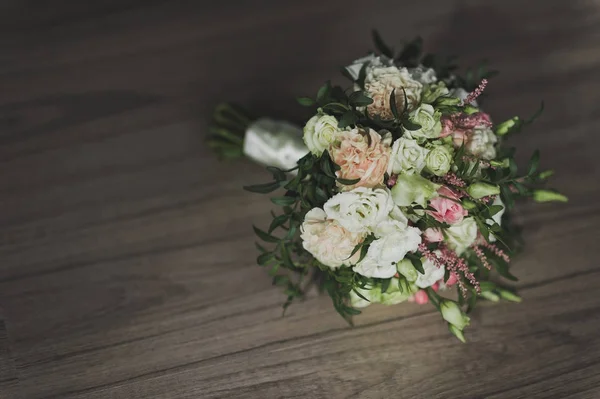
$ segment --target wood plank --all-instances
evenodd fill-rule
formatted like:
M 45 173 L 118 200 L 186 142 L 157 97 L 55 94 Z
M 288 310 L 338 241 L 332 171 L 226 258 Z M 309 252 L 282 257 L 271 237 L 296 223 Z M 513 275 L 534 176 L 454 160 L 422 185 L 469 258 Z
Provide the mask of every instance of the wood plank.
M 600 233 L 600 168 L 596 151 L 600 143 L 600 82 L 595 73 L 600 63 L 600 4 L 596 1 L 520 0 L 399 2 L 387 0 L 369 5 L 360 1 L 246 2 L 211 3 L 126 0 L 87 2 L 57 1 L 52 6 L 40 1 L 10 1 L 0 4 L 0 167 L 0 397 L 47 398 L 350 398 L 485 398 L 599 398 L 600 327 L 599 266 L 594 250 Z M 335 313 L 328 298 L 312 293 L 281 317 L 282 295 L 257 265 L 251 224 L 266 225 L 271 207 L 264 197 L 241 191 L 241 185 L 269 179 L 263 169 L 246 161 L 220 164 L 204 143 L 211 107 L 224 98 L 248 105 L 254 113 L 301 121 L 310 115 L 293 98 L 310 94 L 342 66 L 371 47 L 369 29 L 376 26 L 390 41 L 422 34 L 428 50 L 459 54 L 466 65 L 488 57 L 502 73 L 489 84 L 486 108 L 498 121 L 518 113 L 526 118 L 545 100 L 546 114 L 533 126 L 509 142 L 519 147 L 519 160 L 525 162 L 536 147 L 542 151 L 541 167 L 556 169 L 553 184 L 571 197 L 568 206 L 522 204 L 514 216 L 524 228 L 528 251 L 514 262 L 524 303 L 484 306 L 475 312 L 466 345 L 457 344 L 433 309 L 412 304 L 369 307 L 351 329 Z

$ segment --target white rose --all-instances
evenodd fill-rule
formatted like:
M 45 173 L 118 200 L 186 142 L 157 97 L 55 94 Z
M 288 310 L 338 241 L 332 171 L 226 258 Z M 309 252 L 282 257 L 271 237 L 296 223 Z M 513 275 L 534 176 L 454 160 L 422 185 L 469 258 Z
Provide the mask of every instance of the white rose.
M 301 227 L 301 236 L 303 247 L 317 259 L 321 263 L 332 268 L 336 268 L 345 265 L 350 265 L 358 261 L 360 255 L 357 251 L 351 258 L 350 256 L 354 248 L 364 239 L 364 235 L 352 233 L 345 229 L 335 221 L 327 219 L 325 212 L 319 208 L 314 208 L 306 214 L 305 219 Z
M 311 152 L 316 155 L 320 155 L 329 148 L 330 144 L 334 141 L 339 133 L 338 122 L 334 116 L 323 114 L 318 114 L 309 119 L 303 130 L 304 133 L 303 138 L 306 145 Z
M 433 262 L 428 259 L 424 257 L 421 259 L 423 267 L 425 273 L 423 274 L 418 273 L 417 279 L 415 283 L 419 288 L 426 288 L 431 286 L 435 283 L 443 278 L 445 273 L 445 268 L 436 266 Z M 441 251 L 435 251 L 436 255 L 441 255 Z
M 429 104 L 421 104 L 421 106 L 410 113 L 409 118 L 410 121 L 421 126 L 418 130 L 412 130 L 404 129 L 406 136 L 415 139 L 427 139 L 438 138 L 440 135 L 442 130 L 441 121 L 441 114 L 439 111 L 435 110 L 433 106 Z
M 495 145 L 498 140 L 492 129 L 487 127 L 478 127 L 473 130 L 472 135 L 468 139 L 466 146 L 466 150 L 472 154 L 487 160 L 495 159 L 496 155 Z
M 477 237 L 477 225 L 473 217 L 467 217 L 461 222 L 453 225 L 445 230 L 449 246 L 459 255 L 463 253 L 469 246 L 471 246 Z
M 453 158 L 453 153 L 451 148 L 444 145 L 437 145 L 432 148 L 427 155 L 426 160 L 426 164 L 427 170 L 437 176 L 443 176 L 449 171 L 452 164 Z
M 354 233 L 363 233 L 367 232 L 375 227 L 381 222 L 387 219 L 394 205 L 390 192 L 387 188 L 381 188 L 373 189 L 360 187 L 347 192 L 337 194 L 327 201 L 323 206 L 328 218 L 338 221 L 341 226 Z
M 365 79 L 364 88 L 368 96 L 373 99 L 373 103 L 367 107 L 369 114 L 378 116 L 384 119 L 393 119 L 393 112 L 391 111 L 390 96 L 394 91 L 396 105 L 398 112 L 402 113 L 404 109 L 404 92 L 408 101 L 408 108 L 412 109 L 421 101 L 422 84 L 412 78 L 406 68 L 398 68 L 394 66 L 388 67 L 371 67 L 367 69 L 367 74 Z
M 396 140 L 393 145 L 392 148 L 391 158 L 387 170 L 388 174 L 397 173 L 403 173 L 407 174 L 420 173 L 426 163 L 426 158 L 429 151 L 418 144 L 416 140 L 402 137 Z
M 425 85 L 431 84 L 437 82 L 437 79 L 435 71 L 433 68 L 427 68 L 423 65 L 419 65 L 418 67 L 410 69 L 409 71 L 413 78 L 417 81 Z
M 386 278 L 393 277 L 396 273 L 396 263 L 402 260 L 408 252 L 415 252 L 421 242 L 420 229 L 413 227 L 409 227 L 401 222 L 391 219 L 382 222 L 375 228 L 374 232 L 377 239 L 372 242 L 369 247 L 365 258 L 354 267 L 354 271 L 367 277 Z

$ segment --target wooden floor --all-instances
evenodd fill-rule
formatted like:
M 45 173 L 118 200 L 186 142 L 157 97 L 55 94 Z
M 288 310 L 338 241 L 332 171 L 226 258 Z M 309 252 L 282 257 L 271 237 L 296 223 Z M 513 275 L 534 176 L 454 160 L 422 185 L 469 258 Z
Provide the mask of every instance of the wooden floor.
M 0 10 L 0 398 L 432 398 L 600 398 L 600 244 L 600 2 L 592 0 L 404 1 L 256 1 L 222 2 L 150 0 L 52 1 L 4 0 Z M 368 308 L 351 330 L 335 313 L 328 298 L 312 295 L 281 318 L 282 295 L 256 261 L 251 224 L 266 225 L 270 206 L 263 196 L 243 192 L 240 186 L 269 179 L 263 169 L 246 161 L 220 164 L 204 144 L 210 110 L 219 100 L 235 100 L 262 114 L 301 121 L 307 111 L 295 104 L 294 96 L 310 95 L 342 66 L 369 49 L 371 28 L 376 26 L 391 43 L 422 34 L 428 49 L 458 55 L 466 65 L 487 57 L 503 73 L 489 84 L 487 108 L 498 120 L 517 114 L 530 115 L 544 99 L 547 111 L 535 126 L 513 139 L 524 159 L 537 147 L 542 151 L 542 166 L 556 168 L 555 186 L 570 196 L 569 205 L 521 205 L 516 218 L 524 225 L 528 251 L 514 265 L 524 303 L 486 306 L 475 312 L 467 346 L 453 339 L 433 308 L 409 304 Z

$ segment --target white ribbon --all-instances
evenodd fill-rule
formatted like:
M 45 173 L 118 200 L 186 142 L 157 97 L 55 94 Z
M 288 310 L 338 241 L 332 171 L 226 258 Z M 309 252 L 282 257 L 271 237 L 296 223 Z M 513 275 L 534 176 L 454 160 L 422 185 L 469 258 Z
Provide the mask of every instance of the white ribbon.
M 245 133 L 244 144 L 243 150 L 245 155 L 256 162 L 268 166 L 274 166 L 285 170 L 294 168 L 298 160 L 307 154 L 308 150 L 302 139 L 302 129 L 285 121 L 278 121 L 266 118 L 261 118 L 249 125 Z

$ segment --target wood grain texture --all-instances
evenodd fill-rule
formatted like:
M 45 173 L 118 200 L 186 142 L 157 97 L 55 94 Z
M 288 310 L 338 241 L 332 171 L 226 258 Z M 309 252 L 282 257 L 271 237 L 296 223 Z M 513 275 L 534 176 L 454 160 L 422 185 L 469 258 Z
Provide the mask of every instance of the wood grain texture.
M 597 156 L 600 143 L 600 2 L 588 0 L 411 1 L 302 1 L 219 2 L 138 0 L 25 2 L 13 0 L 0 3 L 0 290 L 0 398 L 276 398 L 600 398 L 600 269 L 596 250 L 600 236 L 600 163 Z M 459 54 L 466 65 L 487 57 L 502 74 L 490 83 L 487 109 L 499 120 L 517 113 L 531 114 L 544 98 L 547 112 L 533 127 L 513 139 L 524 161 L 535 147 L 542 151 L 542 167 L 557 169 L 554 185 L 570 196 L 569 205 L 524 205 L 517 208 L 517 221 L 524 225 L 528 250 L 514 265 L 524 303 L 484 306 L 474 313 L 468 345 L 457 344 L 433 309 L 415 305 L 371 306 L 350 329 L 333 311 L 328 298 L 311 295 L 281 318 L 282 295 L 256 265 L 251 224 L 266 225 L 270 206 L 264 197 L 243 192 L 240 186 L 267 178 L 262 168 L 246 162 L 219 164 L 204 144 L 208 114 L 218 100 L 237 100 L 258 114 L 300 120 L 308 116 L 293 97 L 310 94 L 329 76 L 371 47 L 369 29 L 377 26 L 389 42 L 422 34 L 428 50 Z

